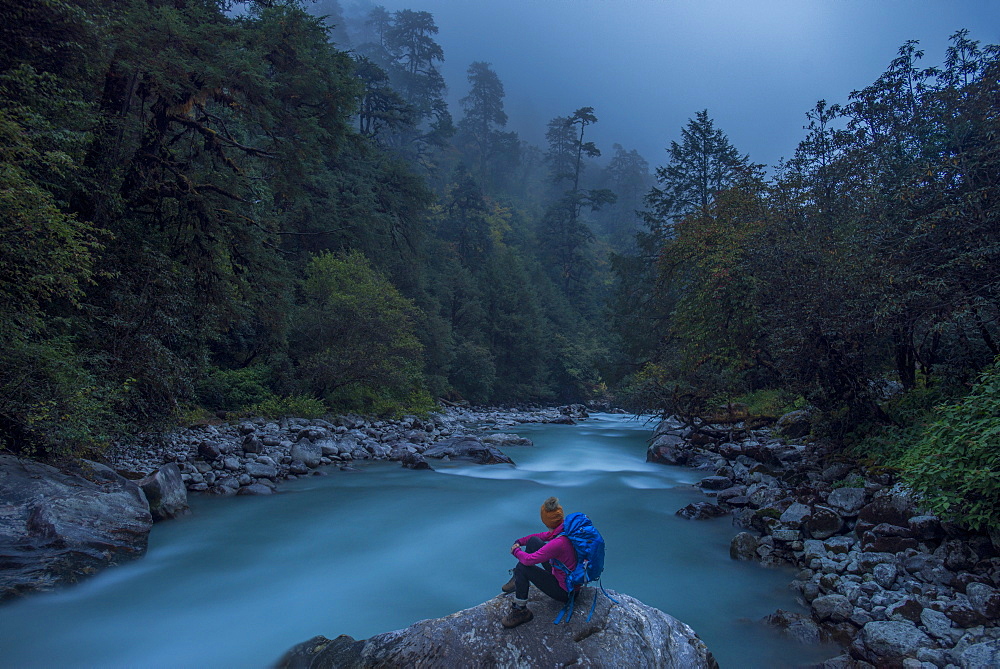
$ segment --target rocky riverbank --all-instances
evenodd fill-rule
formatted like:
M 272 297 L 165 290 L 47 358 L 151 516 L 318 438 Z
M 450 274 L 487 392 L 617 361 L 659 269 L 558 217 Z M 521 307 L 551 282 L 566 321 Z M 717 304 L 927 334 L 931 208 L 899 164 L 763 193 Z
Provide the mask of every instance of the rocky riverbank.
M 657 426 L 647 453 L 647 461 L 699 468 L 708 474 L 698 485 L 712 501 L 697 502 L 677 512 L 693 520 L 729 515 L 742 530 L 733 539 L 730 556 L 739 560 L 755 560 L 767 565 L 792 564 L 800 570 L 792 584 L 812 615 L 776 611 L 764 621 L 809 644 L 829 640 L 843 645 L 845 652 L 821 665 L 824 669 L 881 667 L 972 668 L 1000 666 L 1000 538 L 971 534 L 922 511 L 908 493 L 885 477 L 873 476 L 826 445 L 783 436 L 769 429 L 749 429 L 740 424 L 688 427 L 669 419 Z M 784 419 L 785 434 L 802 434 L 799 415 Z
M 461 459 L 484 464 L 511 462 L 497 447 L 531 445 L 531 441 L 501 431 L 525 423 L 572 423 L 588 415 L 582 404 L 561 407 L 524 410 L 488 408 L 449 408 L 424 418 L 406 417 L 400 420 L 380 420 L 351 415 L 322 419 L 245 420 L 234 424 L 200 425 L 164 434 L 151 435 L 117 447 L 109 456 L 109 465 L 131 479 L 149 475 L 166 464 L 176 464 L 187 492 L 221 495 L 264 495 L 274 493 L 280 481 L 322 473 L 331 466 L 350 471 L 356 462 L 366 460 L 391 460 L 416 469 L 432 467 L 428 459 Z
M 248 420 L 233 424 L 201 425 L 141 438 L 111 449 L 105 463 L 85 461 L 58 466 L 0 454 L 0 601 L 73 583 L 104 568 L 144 555 L 152 523 L 186 513 L 188 493 L 224 495 L 263 495 L 275 493 L 281 480 L 326 473 L 334 466 L 351 471 L 358 460 L 393 460 L 413 469 L 431 468 L 428 460 L 460 459 L 483 464 L 512 462 L 498 447 L 531 446 L 531 441 L 502 431 L 526 422 L 569 423 L 587 416 L 582 404 L 555 408 L 525 410 L 452 408 L 425 418 L 408 417 L 394 422 L 346 415 L 328 420 Z

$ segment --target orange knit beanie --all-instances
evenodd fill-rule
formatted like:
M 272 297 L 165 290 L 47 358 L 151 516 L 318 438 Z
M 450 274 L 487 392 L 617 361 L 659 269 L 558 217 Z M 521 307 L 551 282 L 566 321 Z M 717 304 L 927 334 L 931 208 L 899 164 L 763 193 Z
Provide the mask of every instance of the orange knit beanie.
M 564 521 L 564 512 L 556 497 L 550 497 L 541 505 L 540 516 L 543 524 L 550 529 L 554 529 Z

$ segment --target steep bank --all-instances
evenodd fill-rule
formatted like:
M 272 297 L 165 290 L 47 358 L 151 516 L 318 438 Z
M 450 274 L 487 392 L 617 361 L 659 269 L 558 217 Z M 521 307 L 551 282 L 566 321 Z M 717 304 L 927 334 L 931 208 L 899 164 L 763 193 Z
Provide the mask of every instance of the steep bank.
M 848 652 L 825 663 L 828 668 L 878 666 L 975 667 L 1000 665 L 1000 591 L 1000 547 L 987 536 L 969 534 L 922 511 L 906 492 L 884 478 L 872 476 L 824 444 L 781 438 L 770 430 L 718 425 L 694 429 L 668 419 L 656 428 L 647 453 L 648 461 L 699 468 L 709 473 L 698 485 L 715 503 L 697 503 L 678 512 L 690 518 L 706 518 L 729 514 L 744 530 L 732 540 L 731 557 L 776 565 L 789 563 L 801 569 L 792 585 L 811 608 L 811 617 L 777 611 L 767 621 L 810 644 L 820 639 L 839 642 Z
M 608 593 L 620 603 L 614 605 L 593 587 L 581 594 L 577 612 L 567 624 L 551 625 L 562 605 L 532 589 L 528 604 L 535 614 L 535 620 L 512 629 L 504 629 L 499 622 L 510 607 L 508 596 L 498 596 L 479 605 L 442 618 L 420 621 L 405 629 L 384 633 L 359 642 L 344 635 L 335 638 L 315 637 L 290 649 L 277 665 L 281 669 L 367 668 L 393 666 L 492 667 L 555 667 L 578 666 L 615 667 L 642 667 L 670 669 L 717 669 L 718 665 L 705 645 L 688 625 L 627 595 L 614 592 Z M 592 620 L 586 620 L 593 596 L 599 598 Z

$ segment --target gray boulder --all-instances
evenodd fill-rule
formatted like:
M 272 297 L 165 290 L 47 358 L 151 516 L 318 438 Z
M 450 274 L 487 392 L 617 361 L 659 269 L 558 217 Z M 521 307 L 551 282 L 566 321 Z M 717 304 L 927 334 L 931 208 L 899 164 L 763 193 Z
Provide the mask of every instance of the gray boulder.
M 937 647 L 926 634 L 910 623 L 898 621 L 874 621 L 866 624 L 856 638 L 850 649 L 851 655 L 857 659 L 866 661 L 880 667 L 902 666 L 903 659 L 914 658 L 920 649 L 928 647 Z
M 986 667 L 996 667 L 1000 666 L 1000 640 L 992 640 L 974 644 L 969 646 L 961 653 L 960 660 L 962 669 L 980 669 Z
M 719 506 L 708 502 L 699 501 L 690 504 L 677 511 L 675 515 L 691 520 L 704 520 L 723 516 L 729 514 L 728 509 Z
M 784 436 L 795 439 L 808 435 L 811 430 L 811 412 L 803 409 L 790 412 L 779 417 L 776 423 L 776 427 Z
M 485 436 L 481 439 L 484 443 L 498 447 L 534 446 L 532 440 L 520 436 L 516 434 L 502 433 L 498 433 Z
M 72 583 L 107 566 L 139 557 L 145 553 L 150 529 L 153 521 L 145 495 L 136 483 L 122 477 L 106 466 L 86 461 L 66 470 L 9 455 L 0 455 L 0 553 L 3 557 L 0 573 L 0 601 L 32 591 L 46 590 L 60 583 Z
M 485 444 L 476 437 L 468 436 L 459 436 L 440 441 L 423 452 L 424 457 L 437 458 L 442 458 L 446 456 L 453 460 L 465 460 L 474 462 L 478 464 L 513 464 L 512 460 L 494 446 Z
M 562 605 L 532 589 L 529 605 L 536 619 L 513 629 L 504 629 L 499 622 L 511 606 L 509 598 L 500 596 L 479 605 L 442 618 L 420 621 L 405 629 L 384 633 L 359 642 L 344 634 L 334 639 L 317 636 L 290 649 L 278 663 L 279 668 L 304 669 L 423 666 L 448 667 L 555 667 L 570 666 L 675 668 L 679 669 L 718 668 L 712 655 L 690 627 L 674 618 L 627 595 L 609 592 L 621 605 L 614 605 L 602 596 L 591 621 L 581 611 L 590 609 L 591 597 L 600 596 L 598 589 L 590 588 L 577 598 L 577 613 L 568 624 L 552 625 Z
M 807 534 L 815 539 L 826 539 L 831 537 L 840 532 L 843 526 L 843 522 L 839 514 L 829 508 L 820 506 L 814 506 L 810 515 L 803 521 L 803 528 Z
M 302 439 L 293 445 L 290 454 L 293 461 L 298 461 L 302 463 L 307 467 L 312 468 L 318 467 L 321 463 L 321 459 L 323 456 L 323 451 L 321 446 L 312 442 L 308 439 Z
M 967 585 L 966 593 L 970 602 L 975 610 L 980 614 L 986 618 L 995 620 L 1000 618 L 1000 593 L 995 588 L 982 583 L 974 582 Z
M 656 463 L 670 465 L 685 465 L 690 456 L 690 445 L 679 435 L 667 433 L 656 436 L 647 450 L 646 461 Z
M 746 561 L 755 560 L 757 556 L 756 552 L 759 544 L 759 539 L 754 535 L 748 532 L 741 532 L 732 539 L 730 547 L 730 555 L 732 559 Z
M 819 626 L 807 615 L 779 610 L 765 617 L 762 622 L 778 629 L 785 635 L 805 645 L 819 645 L 822 640 Z
M 186 487 L 181 477 L 180 469 L 176 463 L 168 463 L 138 482 L 146 497 L 153 520 L 158 521 L 173 518 L 190 512 L 188 504 Z
M 865 504 L 866 496 L 864 488 L 850 487 L 841 487 L 831 491 L 827 500 L 828 505 L 845 516 L 850 517 L 855 517 Z

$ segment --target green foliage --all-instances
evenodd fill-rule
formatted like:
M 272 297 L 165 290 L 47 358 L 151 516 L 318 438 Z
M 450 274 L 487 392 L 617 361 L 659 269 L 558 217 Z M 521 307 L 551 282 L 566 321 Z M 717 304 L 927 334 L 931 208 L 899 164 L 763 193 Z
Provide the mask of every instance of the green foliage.
M 241 413 L 250 416 L 259 416 L 275 418 L 290 417 L 298 417 L 312 419 L 322 417 L 328 413 L 327 407 L 321 400 L 305 395 L 294 395 L 286 397 L 279 397 L 271 395 L 245 408 Z
M 247 368 L 226 370 L 215 369 L 196 385 L 195 391 L 198 402 L 207 408 L 230 412 L 237 412 L 264 401 L 273 399 L 271 372 L 265 365 L 255 365 Z
M 292 351 L 302 385 L 306 391 L 322 397 L 332 408 L 358 410 L 384 409 L 385 404 L 394 400 L 401 404 L 422 390 L 422 347 L 414 332 L 416 309 L 398 290 L 373 268 L 364 256 L 357 252 L 343 254 L 324 253 L 310 260 L 302 287 L 304 301 L 295 320 L 292 335 Z
M 1000 450 L 997 445 L 1000 434 L 1000 358 L 983 373 L 969 394 L 959 402 L 942 404 L 935 409 L 936 419 L 922 430 L 918 440 L 901 461 L 903 479 L 933 512 L 975 530 L 1000 529 Z

